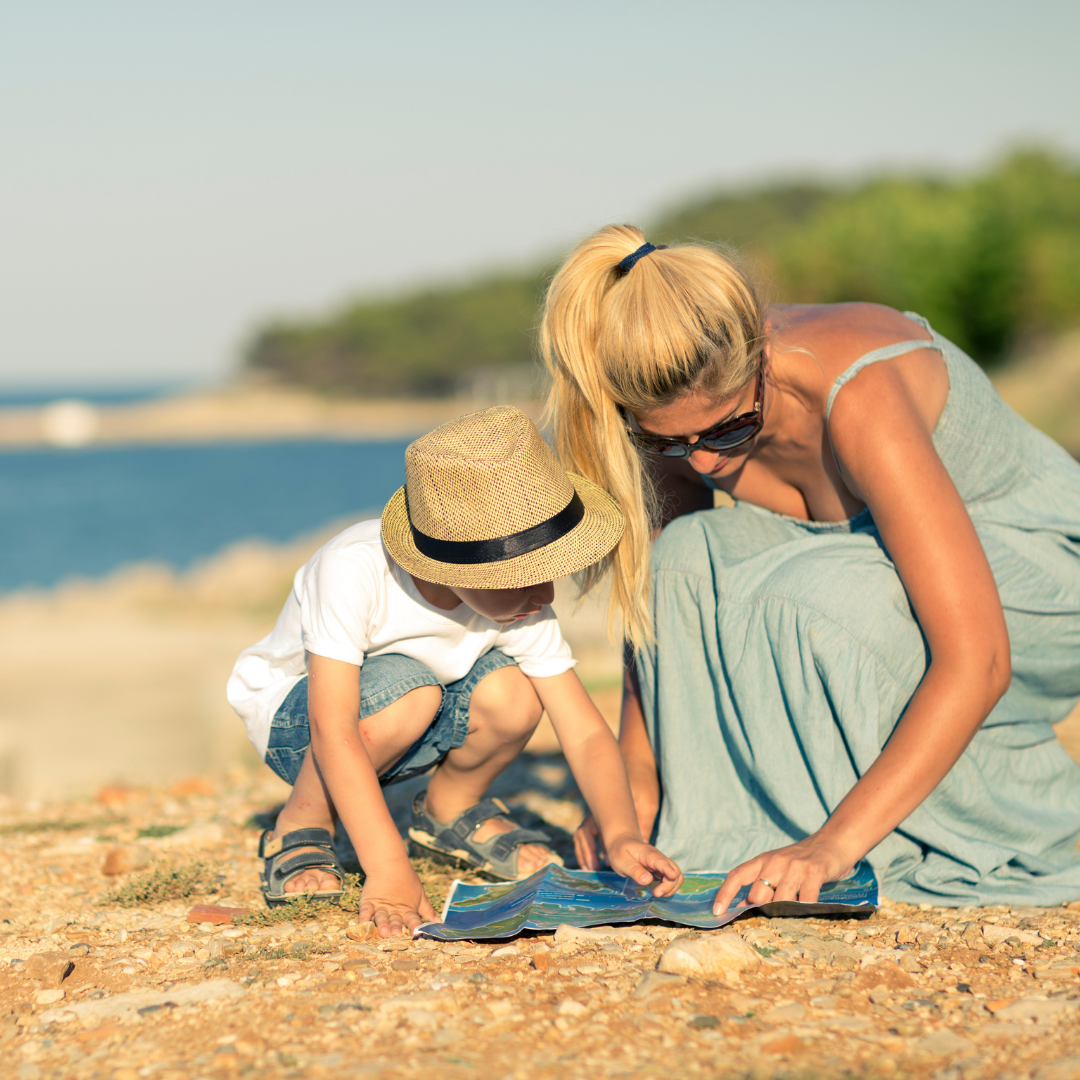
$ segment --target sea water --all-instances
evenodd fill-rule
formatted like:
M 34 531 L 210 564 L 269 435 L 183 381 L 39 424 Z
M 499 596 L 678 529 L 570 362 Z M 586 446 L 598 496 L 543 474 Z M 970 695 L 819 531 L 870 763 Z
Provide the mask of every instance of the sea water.
M 300 441 L 20 451 L 0 453 L 0 591 L 51 586 L 71 576 L 97 577 L 127 563 L 154 560 L 182 569 L 235 541 L 253 537 L 282 543 L 342 518 L 376 515 L 390 495 L 404 482 L 404 451 L 407 441 L 355 442 Z

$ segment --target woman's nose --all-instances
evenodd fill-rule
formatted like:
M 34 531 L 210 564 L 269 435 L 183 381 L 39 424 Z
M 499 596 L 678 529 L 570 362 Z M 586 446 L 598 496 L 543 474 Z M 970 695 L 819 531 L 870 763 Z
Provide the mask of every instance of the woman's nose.
M 692 450 L 688 457 L 689 462 L 694 469 L 700 473 L 710 473 L 716 468 L 721 452 L 704 448 Z

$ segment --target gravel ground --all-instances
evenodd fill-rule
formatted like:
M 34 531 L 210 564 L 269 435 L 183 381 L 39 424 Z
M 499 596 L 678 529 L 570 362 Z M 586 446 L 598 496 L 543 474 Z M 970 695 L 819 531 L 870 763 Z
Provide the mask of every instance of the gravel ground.
M 1080 1076 L 1080 902 L 1068 908 L 939 909 L 887 903 L 869 920 L 744 919 L 715 935 L 736 934 L 756 949 L 761 966 L 721 979 L 691 979 L 655 973 L 663 948 L 685 931 L 661 925 L 642 926 L 643 934 L 555 942 L 551 934 L 527 935 L 508 943 L 444 944 L 428 940 L 360 940 L 353 896 L 341 906 L 304 903 L 268 914 L 257 890 L 255 848 L 259 824 L 283 794 L 282 785 L 239 769 L 229 775 L 195 779 L 157 790 L 103 789 L 97 797 L 46 804 L 0 802 L 0 1073 L 28 1080 L 46 1077 L 177 1080 L 199 1077 L 655 1077 L 671 1076 L 1013 1078 L 1060 1080 Z M 564 844 L 581 811 L 559 758 L 524 756 L 501 786 L 514 792 L 522 817 L 545 816 Z M 211 924 L 188 920 L 196 903 L 250 909 L 238 922 Z M 450 883 L 449 873 L 425 863 L 420 869 L 437 906 Z M 416 787 L 393 792 L 399 815 Z

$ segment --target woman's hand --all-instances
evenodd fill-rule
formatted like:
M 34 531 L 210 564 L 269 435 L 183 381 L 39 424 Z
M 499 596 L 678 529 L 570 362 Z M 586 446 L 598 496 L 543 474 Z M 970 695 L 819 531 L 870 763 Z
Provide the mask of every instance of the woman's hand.
M 659 897 L 673 895 L 683 883 L 683 874 L 677 865 L 657 849 L 641 840 L 627 837 L 617 839 L 609 846 L 608 863 L 613 871 L 636 882 L 639 886 L 648 886 L 660 879 L 653 889 L 653 895 Z
M 374 921 L 381 937 L 388 937 L 398 934 L 410 934 L 423 922 L 438 920 L 417 874 L 409 867 L 408 872 L 378 872 L 368 876 L 362 889 L 358 915 L 360 922 Z
M 762 854 L 738 866 L 728 874 L 714 901 L 713 914 L 719 915 L 727 911 L 739 890 L 749 883 L 752 887 L 747 897 L 739 906 L 786 900 L 817 901 L 821 886 L 825 883 L 842 879 L 852 870 L 859 857 L 841 850 L 838 844 L 816 833 L 798 843 Z
M 607 857 L 598 826 L 591 811 L 586 816 L 577 830 L 574 837 L 575 852 L 579 866 L 583 869 L 591 871 L 599 871 Z

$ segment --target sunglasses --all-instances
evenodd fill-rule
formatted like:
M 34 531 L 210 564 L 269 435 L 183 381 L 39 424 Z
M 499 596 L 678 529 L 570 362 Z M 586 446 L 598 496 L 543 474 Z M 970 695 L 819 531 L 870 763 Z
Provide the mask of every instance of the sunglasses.
M 760 366 L 757 375 L 754 406 L 752 410 L 729 419 L 712 429 L 699 435 L 694 442 L 645 434 L 638 429 L 632 414 L 624 412 L 628 433 L 633 443 L 639 448 L 670 458 L 686 458 L 696 450 L 725 451 L 740 446 L 756 436 L 763 426 L 763 371 Z

